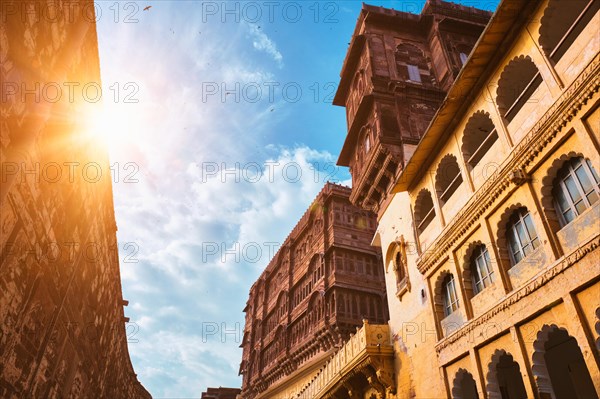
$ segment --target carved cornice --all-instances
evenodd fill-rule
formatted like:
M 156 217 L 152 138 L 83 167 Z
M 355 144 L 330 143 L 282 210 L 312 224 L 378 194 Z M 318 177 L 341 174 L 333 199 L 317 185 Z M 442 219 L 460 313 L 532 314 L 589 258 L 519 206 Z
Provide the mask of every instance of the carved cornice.
M 440 341 L 436 346 L 436 350 L 438 353 L 465 336 L 473 333 L 473 330 L 492 319 L 492 318 L 541 288 L 547 284 L 557 276 L 572 266 L 600 246 L 600 236 L 596 236 L 576 250 L 561 259 L 526 285 L 511 293 L 501 302 L 483 314 L 478 317 L 473 319 L 449 336 Z
M 558 134 L 578 113 L 600 88 L 600 53 L 594 59 L 571 85 L 547 111 L 530 131 L 514 148 L 501 169 L 496 171 L 479 189 L 471 198 L 465 207 L 458 213 L 454 217 L 446 227 L 444 232 L 428 247 L 434 249 L 425 251 L 417 262 L 417 266 L 420 272 L 425 274 L 433 268 L 447 253 L 452 247 L 479 219 L 510 186 L 517 184 L 510 179 L 514 170 L 527 170 L 527 166 L 553 141 Z

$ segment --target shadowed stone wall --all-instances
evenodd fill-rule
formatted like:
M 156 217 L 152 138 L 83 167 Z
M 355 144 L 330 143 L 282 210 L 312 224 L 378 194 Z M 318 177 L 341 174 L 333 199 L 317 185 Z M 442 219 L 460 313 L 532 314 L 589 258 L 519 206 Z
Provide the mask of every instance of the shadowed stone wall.
M 0 3 L 0 83 L 2 101 L 0 107 L 0 155 L 2 166 L 0 199 L 0 398 L 45 397 L 110 398 L 150 398 L 149 394 L 138 381 L 129 358 L 122 295 L 110 172 L 107 152 L 96 136 L 88 134 L 89 113 L 99 106 L 100 71 L 93 1 L 12 1 Z

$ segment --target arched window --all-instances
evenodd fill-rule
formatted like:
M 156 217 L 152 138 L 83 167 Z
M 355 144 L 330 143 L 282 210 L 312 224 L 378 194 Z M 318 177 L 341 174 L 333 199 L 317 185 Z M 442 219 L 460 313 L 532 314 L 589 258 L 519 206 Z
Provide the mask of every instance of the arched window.
M 480 245 L 472 253 L 470 267 L 474 293 L 476 294 L 492 284 L 494 280 L 494 274 L 489 253 L 484 245 Z
M 556 204 L 556 208 L 560 216 L 561 225 L 563 226 L 569 223 L 584 211 L 598 201 L 600 194 L 600 179 L 597 174 L 590 161 L 581 157 L 569 159 L 559 171 L 553 185 L 553 194 Z
M 442 285 L 443 304 L 444 310 L 444 315 L 447 317 L 459 308 L 459 299 L 457 294 L 455 280 L 453 274 L 448 274 L 444 279 Z
M 528 210 L 523 207 L 514 212 L 511 216 L 506 231 L 509 248 L 509 253 L 513 265 L 515 265 L 535 250 L 540 245 L 540 241 L 537 235 L 532 219 Z
M 400 78 L 406 81 L 411 81 L 417 83 L 431 83 L 431 77 L 427 60 L 422 51 L 416 46 L 406 43 L 402 43 L 397 47 L 395 55 L 397 68 Z
M 466 125 L 461 149 L 466 162 L 471 168 L 475 167 L 498 139 L 498 135 L 489 114 L 482 111 L 478 111 L 470 118 Z
M 415 205 L 415 221 L 418 233 L 422 233 L 435 217 L 435 212 L 432 198 L 431 194 L 428 190 L 424 189 L 418 194 Z
M 513 119 L 518 112 L 530 99 L 533 94 L 542 82 L 542 78 L 535 64 L 529 56 L 519 56 L 510 61 L 503 71 L 498 82 L 497 97 L 497 105 L 502 116 L 509 122 Z
M 396 295 L 400 300 L 405 291 L 410 290 L 410 282 L 408 278 L 406 246 L 407 245 L 403 235 L 400 235 L 388 248 L 386 253 L 384 265 L 385 265 L 385 273 L 391 270 L 394 274 L 396 285 Z M 373 269 L 375 270 L 382 265 L 378 262 L 374 262 L 371 258 L 367 261 L 373 264 Z M 376 277 L 378 274 L 376 271 L 375 273 Z
M 364 88 L 363 75 L 362 70 L 355 75 L 354 82 L 354 84 L 355 94 L 359 94 L 360 95 Z
M 458 188 L 462 182 L 462 175 L 456 159 L 453 155 L 447 155 L 442 160 L 438 166 L 435 179 L 436 190 L 442 206 L 447 201 Z
M 399 284 L 404 278 L 405 277 L 404 266 L 402 259 L 402 255 L 400 251 L 400 249 L 398 249 L 395 255 L 394 262 L 394 270 L 396 274 L 397 283 Z
M 599 10 L 600 6 L 600 2 L 593 0 L 550 0 L 541 21 L 539 42 L 546 56 L 555 62 L 558 62 L 581 32 Z

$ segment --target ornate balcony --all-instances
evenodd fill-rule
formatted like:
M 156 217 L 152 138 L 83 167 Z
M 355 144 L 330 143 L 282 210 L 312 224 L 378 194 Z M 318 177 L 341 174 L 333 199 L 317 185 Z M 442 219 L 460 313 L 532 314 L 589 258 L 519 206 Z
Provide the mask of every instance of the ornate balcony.
M 340 349 L 325 365 L 310 382 L 297 394 L 296 399 L 317 399 L 331 397 L 363 398 L 365 394 L 373 392 L 379 398 L 386 398 L 395 393 L 394 366 L 394 356 L 390 330 L 388 325 L 372 325 L 363 319 L 363 326 Z

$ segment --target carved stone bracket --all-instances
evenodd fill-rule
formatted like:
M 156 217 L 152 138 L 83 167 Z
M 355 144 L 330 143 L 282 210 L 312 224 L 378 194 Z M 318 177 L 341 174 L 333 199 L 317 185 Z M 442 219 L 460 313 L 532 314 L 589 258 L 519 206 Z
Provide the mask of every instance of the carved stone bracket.
M 395 393 L 396 389 L 395 381 L 394 376 L 394 369 L 393 358 L 385 356 L 381 356 L 377 357 L 371 357 L 371 365 L 375 371 L 377 379 L 382 385 L 385 389 L 385 391 L 391 393 Z

